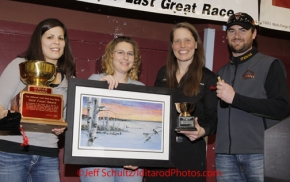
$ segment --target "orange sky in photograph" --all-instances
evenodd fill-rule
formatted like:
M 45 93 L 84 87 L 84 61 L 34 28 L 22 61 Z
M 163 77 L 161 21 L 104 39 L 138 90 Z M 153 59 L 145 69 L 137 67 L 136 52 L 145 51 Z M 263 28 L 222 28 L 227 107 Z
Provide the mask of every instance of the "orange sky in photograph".
M 108 116 L 114 118 L 126 119 L 135 120 L 154 121 L 162 122 L 162 110 L 160 109 L 155 109 L 151 107 L 146 106 L 134 107 L 126 106 L 117 104 L 113 104 L 103 103 L 101 105 L 106 107 L 108 111 L 109 112 L 103 111 L 102 110 L 99 114 L 100 117 L 104 117 L 108 112 Z M 84 114 L 88 113 L 87 112 L 87 108 L 85 107 L 83 107 L 82 112 Z

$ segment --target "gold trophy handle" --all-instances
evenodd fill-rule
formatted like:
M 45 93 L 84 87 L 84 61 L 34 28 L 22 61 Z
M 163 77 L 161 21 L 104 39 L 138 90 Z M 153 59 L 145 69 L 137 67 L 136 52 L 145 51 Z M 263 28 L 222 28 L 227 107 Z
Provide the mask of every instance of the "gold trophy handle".
M 175 103 L 176 109 L 178 113 L 181 113 L 180 107 L 180 103 Z
M 48 80 L 47 81 L 47 85 L 48 85 L 54 81 L 56 77 L 56 75 L 54 75 Z M 56 72 L 56 74 L 57 74 L 57 73 Z

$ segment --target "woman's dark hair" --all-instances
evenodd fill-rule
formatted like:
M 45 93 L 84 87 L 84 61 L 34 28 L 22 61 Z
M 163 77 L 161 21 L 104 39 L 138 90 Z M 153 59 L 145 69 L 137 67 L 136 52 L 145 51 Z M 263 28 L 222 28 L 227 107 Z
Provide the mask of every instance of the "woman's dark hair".
M 37 25 L 30 39 L 29 45 L 27 49 L 23 54 L 19 55 L 19 57 L 23 57 L 27 60 L 38 60 L 45 61 L 44 55 L 42 50 L 41 41 L 42 35 L 48 30 L 55 27 L 60 27 L 63 29 L 64 33 L 65 46 L 63 55 L 58 59 L 57 64 L 57 71 L 62 73 L 66 75 L 66 78 L 68 78 L 75 75 L 75 61 L 70 46 L 66 28 L 64 24 L 60 21 L 58 19 L 50 18 L 42 21 Z
M 174 39 L 174 32 L 176 29 L 183 28 L 189 30 L 197 43 L 197 48 L 195 51 L 192 62 L 188 67 L 188 69 L 186 73 L 183 77 L 179 84 L 179 85 L 183 86 L 183 91 L 186 96 L 190 96 L 197 95 L 199 91 L 200 82 L 202 77 L 202 70 L 204 66 L 205 59 L 204 54 L 204 50 L 201 39 L 200 38 L 196 29 L 190 24 L 186 22 L 181 22 L 183 23 L 179 23 L 174 26 L 170 33 L 170 39 L 169 56 L 167 62 L 166 70 L 167 80 L 167 86 L 170 88 L 175 88 L 178 86 L 176 82 L 176 73 L 178 70 L 178 64 L 176 56 L 175 56 L 173 51 L 172 46 Z

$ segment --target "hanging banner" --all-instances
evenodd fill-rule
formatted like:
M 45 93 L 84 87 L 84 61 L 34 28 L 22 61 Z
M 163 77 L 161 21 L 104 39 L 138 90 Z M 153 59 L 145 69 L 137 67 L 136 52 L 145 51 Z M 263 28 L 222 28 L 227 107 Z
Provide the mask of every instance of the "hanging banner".
M 290 0 L 263 0 L 261 1 L 260 14 L 260 26 L 263 27 L 278 30 L 290 32 L 290 23 L 289 19 L 290 15 Z
M 155 13 L 172 15 L 188 17 L 213 20 L 226 22 L 229 16 L 237 12 L 244 12 L 250 14 L 258 25 L 258 0 L 193 0 L 132 0 L 77 0 L 80 1 L 96 4 L 111 6 L 135 10 L 151 12 Z

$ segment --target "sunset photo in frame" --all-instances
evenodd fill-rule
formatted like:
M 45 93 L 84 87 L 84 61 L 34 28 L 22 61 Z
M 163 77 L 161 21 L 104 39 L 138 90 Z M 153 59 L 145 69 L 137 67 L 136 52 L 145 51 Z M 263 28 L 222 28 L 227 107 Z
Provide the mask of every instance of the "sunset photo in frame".
M 134 165 L 142 167 L 174 167 L 171 159 L 172 153 L 171 148 L 172 132 L 171 128 L 175 127 L 172 119 L 176 120 L 176 113 L 174 103 L 175 89 L 170 89 L 144 86 L 140 86 L 129 84 L 119 84 L 117 89 L 109 90 L 107 82 L 71 78 L 69 81 L 67 111 L 66 120 L 68 124 L 65 139 L 65 147 L 64 164 L 73 164 L 103 166 L 115 166 Z

